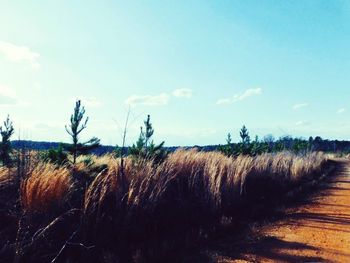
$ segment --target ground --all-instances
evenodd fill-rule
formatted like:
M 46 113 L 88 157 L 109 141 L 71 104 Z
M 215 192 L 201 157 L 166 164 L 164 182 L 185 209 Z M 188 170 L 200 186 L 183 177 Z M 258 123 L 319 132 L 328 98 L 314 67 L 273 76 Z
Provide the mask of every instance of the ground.
M 350 162 L 344 161 L 339 161 L 340 168 L 331 178 L 327 183 L 325 188 L 316 195 L 312 197 L 308 203 L 301 206 L 288 209 L 283 219 L 268 223 L 258 227 L 252 234 L 253 238 L 247 237 L 240 245 L 246 248 L 237 256 L 217 255 L 217 262 L 223 263 L 244 262 L 343 262 L 350 262 Z

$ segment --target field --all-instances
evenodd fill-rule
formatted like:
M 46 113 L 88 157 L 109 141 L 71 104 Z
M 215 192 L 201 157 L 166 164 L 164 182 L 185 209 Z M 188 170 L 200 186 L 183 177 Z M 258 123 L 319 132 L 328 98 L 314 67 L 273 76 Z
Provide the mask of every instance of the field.
M 204 253 L 201 249 L 223 229 L 232 229 L 231 233 L 239 232 L 242 222 L 256 220 L 291 200 L 301 195 L 305 186 L 315 185 L 330 171 L 334 164 L 323 153 L 312 153 L 297 155 L 289 152 L 267 153 L 253 157 L 245 156 L 228 157 L 218 152 L 204 152 L 180 149 L 170 155 L 162 162 L 158 163 L 148 160 L 136 160 L 131 157 L 126 157 L 121 166 L 121 160 L 110 155 L 79 157 L 76 165 L 67 165 L 59 166 L 44 162 L 38 158 L 36 153 L 31 153 L 25 163 L 13 168 L 1 168 L 0 175 L 0 262 L 200 262 L 204 261 L 197 259 Z
M 0 7 L 0 263 L 251 263 L 350 262 L 350 91 L 350 0 L 320 1 L 236 1 L 32 1 L 2 0 Z

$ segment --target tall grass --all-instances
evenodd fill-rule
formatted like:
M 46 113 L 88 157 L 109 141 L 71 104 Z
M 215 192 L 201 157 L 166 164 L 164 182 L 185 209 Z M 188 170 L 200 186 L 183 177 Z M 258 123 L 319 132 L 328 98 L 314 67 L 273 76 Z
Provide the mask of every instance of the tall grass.
M 66 201 L 72 187 L 71 173 L 66 167 L 58 167 L 52 164 L 42 163 L 29 173 L 27 178 L 21 183 L 21 203 L 24 210 L 29 213 L 40 213 L 49 212 L 63 204 Z
M 106 262 L 104 258 L 108 256 L 111 262 L 130 262 L 135 254 L 140 255 L 147 262 L 163 262 L 171 258 L 181 258 L 183 251 L 209 236 L 220 226 L 223 218 L 234 221 L 236 217 L 246 217 L 246 211 L 259 204 L 264 207 L 273 206 L 275 200 L 281 200 L 290 191 L 303 184 L 320 176 L 328 158 L 322 153 L 312 153 L 305 155 L 297 155 L 287 152 L 260 155 L 255 157 L 243 156 L 232 158 L 217 152 L 200 152 L 196 150 L 179 150 L 169 155 L 163 163 L 155 163 L 149 160 L 141 161 L 125 157 L 123 170 L 120 161 L 109 154 L 100 158 L 94 156 L 78 159 L 78 163 L 72 167 L 60 167 L 52 164 L 40 163 L 28 169 L 20 188 L 20 199 L 23 210 L 29 215 L 45 216 L 48 220 L 39 223 L 38 228 L 42 227 L 53 218 L 72 208 L 78 208 L 81 213 L 79 224 L 63 218 L 65 228 L 78 228 L 80 233 L 74 237 L 86 247 L 93 247 L 93 252 L 85 251 L 83 262 Z M 0 170 L 0 181 L 6 181 L 8 170 Z M 51 236 L 51 245 L 57 240 L 60 230 Z M 32 229 L 33 234 L 38 229 Z
M 320 175 L 322 169 L 327 160 L 326 156 L 320 153 L 314 153 L 300 156 L 286 152 L 275 154 L 265 154 L 256 157 L 242 156 L 230 158 L 216 152 L 205 153 L 194 150 L 178 150 L 167 158 L 163 163 L 156 165 L 149 161 L 135 163 L 130 159 L 126 159 L 125 175 L 121 174 L 120 164 L 118 160 L 108 160 L 109 168 L 96 177 L 86 192 L 83 218 L 86 224 L 86 231 L 91 230 L 87 238 L 88 242 L 104 246 L 114 246 L 121 248 L 121 253 L 131 253 L 130 250 L 137 248 L 154 260 L 156 255 L 161 257 L 162 252 L 169 255 L 172 251 L 175 255 L 178 246 L 187 246 L 197 239 L 204 236 L 218 225 L 222 217 L 233 217 L 239 215 L 246 206 L 251 206 L 258 202 L 280 198 L 295 187 Z
M 13 169 L 12 169 L 5 167 L 0 167 L 0 186 L 5 185 L 11 181 L 13 180 Z

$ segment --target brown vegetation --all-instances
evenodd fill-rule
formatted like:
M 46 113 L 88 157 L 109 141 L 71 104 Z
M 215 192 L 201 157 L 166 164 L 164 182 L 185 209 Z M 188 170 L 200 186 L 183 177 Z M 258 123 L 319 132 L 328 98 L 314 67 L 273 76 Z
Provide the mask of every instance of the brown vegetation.
M 219 224 L 223 216 L 232 218 L 240 214 L 240 210 L 266 200 L 281 197 L 294 187 L 320 174 L 321 170 L 327 159 L 324 155 L 315 153 L 301 157 L 289 153 L 267 154 L 256 157 L 240 156 L 234 159 L 216 152 L 206 153 L 193 150 L 189 151 L 179 150 L 168 157 L 162 164 L 155 166 L 150 162 L 133 164 L 131 160 L 127 160 L 124 179 L 120 172 L 119 162 L 115 162 L 106 172 L 99 175 L 90 186 L 85 197 L 84 218 L 86 225 L 86 231 L 92 230 L 86 242 L 101 241 L 101 246 L 105 247 L 107 243 L 122 247 L 123 253 L 131 252 L 124 248 L 126 242 L 128 248 L 139 248 L 145 257 L 155 258 L 170 254 L 179 255 L 179 251 L 192 244 L 194 240 L 205 236 Z
M 64 167 L 58 167 L 54 165 L 46 163 L 42 163 L 35 168 L 21 184 L 21 202 L 23 210 L 30 213 L 41 212 L 47 212 L 51 209 L 55 208 L 67 200 L 67 196 L 72 186 L 72 181 L 70 171 Z
M 35 225 L 31 221 L 31 233 L 38 237 L 37 231 L 53 222 L 51 218 L 63 224 L 66 229 L 75 229 L 74 233 L 62 249 L 71 251 L 58 255 L 66 259 L 74 257 L 74 261 L 89 262 L 121 262 L 136 261 L 138 257 L 148 262 L 163 262 L 165 257 L 172 257 L 176 263 L 189 248 L 193 248 L 199 240 L 207 240 L 224 219 L 234 224 L 235 218 L 249 216 L 246 212 L 256 205 L 273 206 L 276 199 L 280 201 L 293 189 L 320 176 L 328 158 L 319 152 L 300 156 L 286 152 L 275 154 L 264 154 L 256 157 L 242 156 L 231 158 L 217 152 L 201 152 L 194 150 L 179 150 L 168 156 L 164 162 L 157 164 L 151 161 L 136 161 L 131 158 L 125 158 L 123 170 L 119 160 L 110 155 L 99 158 L 92 157 L 87 161 L 78 158 L 78 164 L 71 168 L 42 163 L 28 173 L 20 187 L 20 198 L 23 210 L 27 215 L 52 213 L 56 215 Z M 63 241 L 50 230 L 50 235 L 46 235 L 45 243 L 35 245 L 41 248 L 46 260 L 49 256 L 45 251 L 45 246 L 50 244 L 48 251 L 57 252 L 52 258 L 58 254 Z M 75 208 L 74 216 L 57 217 L 57 211 L 63 215 Z M 30 244 L 34 238 L 27 235 L 26 241 L 18 244 Z M 29 256 L 22 262 L 33 262 L 33 256 Z M 29 255 L 33 249 L 28 248 L 22 255 Z M 80 221 L 75 218 L 80 212 Z M 35 262 L 40 262 L 37 256 Z
M 11 181 L 13 180 L 13 173 L 10 168 L 4 167 L 0 167 L 0 186 L 3 186 L 7 184 Z

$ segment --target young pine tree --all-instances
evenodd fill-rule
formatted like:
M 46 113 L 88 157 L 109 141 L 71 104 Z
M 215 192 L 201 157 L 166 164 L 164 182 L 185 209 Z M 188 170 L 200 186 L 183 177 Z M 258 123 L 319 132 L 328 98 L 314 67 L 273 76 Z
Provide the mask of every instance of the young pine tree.
M 13 124 L 8 115 L 7 118 L 4 122 L 4 125 L 0 127 L 0 133 L 2 137 L 2 140 L 0 146 L 0 159 L 5 166 L 10 166 L 11 164 L 11 159 L 10 154 L 12 149 L 10 139 L 14 132 Z
M 82 131 L 87 127 L 87 123 L 89 119 L 89 117 L 83 120 L 85 112 L 84 106 L 81 106 L 81 101 L 77 99 L 73 114 L 71 115 L 70 124 L 69 126 L 64 126 L 67 132 L 72 138 L 72 144 L 68 145 L 65 145 L 66 150 L 68 150 L 73 156 L 73 164 L 75 164 L 78 156 L 88 154 L 92 150 L 100 146 L 100 139 L 94 137 L 86 142 L 79 142 L 79 136 Z
M 231 146 L 232 144 L 232 137 L 230 133 L 229 132 L 226 139 L 227 145 Z
M 249 144 L 250 142 L 250 138 L 248 130 L 244 124 L 240 131 L 240 136 L 243 144 Z
M 232 142 L 232 137 L 230 133 L 228 133 L 226 140 L 226 144 L 221 146 L 220 145 L 218 150 L 220 151 L 227 156 L 231 156 L 234 155 L 234 146 Z
M 42 154 L 42 159 L 46 162 L 55 163 L 53 164 L 63 165 L 67 163 L 68 161 L 68 154 L 64 151 L 63 144 L 60 144 L 57 149 L 52 148 Z
M 135 144 L 133 144 L 129 151 L 130 154 L 135 157 L 143 159 L 151 159 L 155 161 L 156 162 L 160 162 L 165 159 L 167 155 L 167 151 L 164 148 L 164 141 L 157 145 L 154 142 L 152 138 L 153 134 L 154 134 L 154 130 L 150 120 L 150 115 L 148 115 L 146 120 L 144 122 L 144 128 L 140 126 L 140 134 L 138 139 Z
M 241 147 L 240 153 L 246 155 L 246 154 L 250 154 L 250 138 L 248 130 L 244 124 L 240 131 L 241 142 L 240 149 Z
M 250 154 L 251 156 L 255 156 L 260 155 L 260 154 L 269 152 L 269 148 L 268 144 L 264 141 L 260 141 L 258 136 L 256 135 L 254 140 L 255 141 L 251 142 L 250 150 Z
M 281 152 L 286 150 L 286 147 L 284 141 L 283 143 L 283 138 L 280 138 L 274 143 L 273 152 Z

